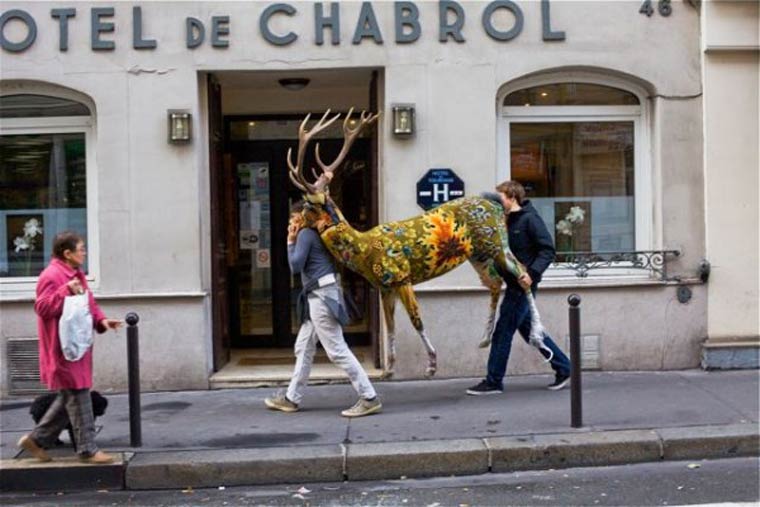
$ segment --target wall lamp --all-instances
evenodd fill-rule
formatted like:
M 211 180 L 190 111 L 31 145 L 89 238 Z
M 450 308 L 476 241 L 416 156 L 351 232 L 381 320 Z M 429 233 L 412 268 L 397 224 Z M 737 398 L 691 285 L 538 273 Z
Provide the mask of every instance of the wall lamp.
M 413 136 L 415 132 L 415 109 L 414 104 L 392 104 L 393 133 L 396 137 L 405 138 Z
M 168 128 L 168 142 L 171 144 L 181 144 L 190 143 L 192 136 L 192 117 L 191 113 L 185 110 L 167 110 Z

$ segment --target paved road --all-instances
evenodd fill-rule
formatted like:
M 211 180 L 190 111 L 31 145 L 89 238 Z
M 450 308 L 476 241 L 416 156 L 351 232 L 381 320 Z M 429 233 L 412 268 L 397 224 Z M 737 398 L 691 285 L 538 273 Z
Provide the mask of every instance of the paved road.
M 300 494 L 298 485 L 195 490 L 87 492 L 62 494 L 32 495 L 7 494 L 0 498 L 1 505 L 50 506 L 157 506 L 162 505 L 185 506 L 225 506 L 248 505 L 291 506 L 399 506 L 449 507 L 528 505 L 640 506 L 647 505 L 756 505 L 760 500 L 760 461 L 756 458 L 730 459 L 706 461 L 667 462 L 609 467 L 583 468 L 434 479 L 310 484 Z

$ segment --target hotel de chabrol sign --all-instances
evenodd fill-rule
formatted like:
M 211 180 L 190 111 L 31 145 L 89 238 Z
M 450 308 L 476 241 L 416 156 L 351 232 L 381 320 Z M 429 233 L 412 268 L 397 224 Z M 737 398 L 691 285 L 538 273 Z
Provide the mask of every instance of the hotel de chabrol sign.
M 114 7 L 102 6 L 80 9 L 73 7 L 51 8 L 48 19 L 37 19 L 23 9 L 5 10 L 0 17 L 0 42 L 3 50 L 10 52 L 23 52 L 34 45 L 39 30 L 57 29 L 59 34 L 58 50 L 63 52 L 68 50 L 70 19 L 85 16 L 90 20 L 90 48 L 94 51 L 112 51 L 118 48 L 112 37 L 117 25 L 124 23 L 132 28 L 132 48 L 136 50 L 155 50 L 160 43 L 144 30 L 144 22 L 150 14 L 150 4 L 144 8 L 138 5 L 133 6 L 131 19 L 117 19 Z M 474 5 L 447 0 L 438 2 L 438 19 L 422 19 L 416 3 L 405 1 L 394 2 L 393 23 L 394 29 L 393 42 L 397 44 L 415 43 L 421 36 L 422 23 L 438 23 L 438 41 L 465 43 L 464 26 L 472 22 L 469 17 L 480 13 L 479 27 L 493 39 L 500 42 L 506 42 L 520 36 L 526 19 L 519 4 L 510 0 L 497 0 L 486 4 L 481 12 L 473 12 Z M 355 20 L 341 17 L 340 2 L 318 2 L 313 4 L 313 32 L 309 34 L 286 31 L 274 32 L 269 21 L 278 16 L 292 17 L 298 13 L 296 7 L 287 3 L 268 4 L 259 15 L 259 31 L 264 40 L 275 46 L 286 46 L 295 42 L 299 37 L 312 35 L 314 45 L 323 45 L 328 28 L 331 45 L 341 45 L 341 23 L 347 23 L 354 27 L 351 44 L 358 45 L 368 40 L 384 45 L 389 34 L 383 34 L 372 2 L 362 2 L 360 12 Z M 206 44 L 216 48 L 226 48 L 236 39 L 237 31 L 231 16 L 220 15 L 203 20 L 188 15 L 184 20 L 185 44 L 190 50 Z M 544 41 L 565 41 L 565 32 L 554 29 L 551 22 L 550 0 L 541 0 L 541 15 L 542 37 Z M 494 17 L 501 10 L 512 13 L 511 27 L 495 26 Z M 11 23 L 22 23 L 27 30 L 12 40 L 6 36 L 6 27 Z M 247 29 L 240 28 L 240 32 L 245 33 Z M 251 3 L 256 7 L 263 4 Z

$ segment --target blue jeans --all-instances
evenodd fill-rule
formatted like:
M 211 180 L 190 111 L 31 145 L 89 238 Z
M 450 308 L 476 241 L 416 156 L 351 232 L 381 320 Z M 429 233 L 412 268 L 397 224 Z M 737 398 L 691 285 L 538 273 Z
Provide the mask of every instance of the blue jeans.
M 507 289 L 500 305 L 500 314 L 493 333 L 491 346 L 487 366 L 488 372 L 486 380 L 490 385 L 502 388 L 511 349 L 513 337 L 516 331 L 519 331 L 524 340 L 528 343 L 531 327 L 530 309 L 524 291 Z M 556 373 L 562 375 L 570 375 L 571 366 L 568 357 L 561 351 L 548 334 L 544 333 L 544 343 L 554 353 L 551 362 L 551 366 Z M 539 349 L 544 357 L 548 357 L 549 353 L 545 350 Z

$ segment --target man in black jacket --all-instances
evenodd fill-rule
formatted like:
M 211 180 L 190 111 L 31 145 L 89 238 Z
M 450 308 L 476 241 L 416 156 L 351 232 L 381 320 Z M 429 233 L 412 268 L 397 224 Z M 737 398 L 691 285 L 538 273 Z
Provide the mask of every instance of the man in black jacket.
M 530 309 L 525 292 L 529 287 L 535 296 L 542 275 L 554 259 L 555 253 L 552 239 L 543 221 L 529 201 L 525 199 L 525 191 L 520 183 L 513 181 L 506 181 L 496 186 L 507 216 L 510 249 L 517 259 L 526 266 L 527 272 L 518 279 L 509 273 L 505 278 L 507 288 L 500 306 L 499 317 L 492 335 L 491 347 L 487 366 L 488 372 L 486 379 L 467 390 L 467 394 L 476 395 L 501 393 L 514 333 L 519 331 L 524 340 L 528 343 L 531 327 Z M 551 390 L 560 390 L 568 384 L 570 373 L 570 363 L 568 358 L 557 346 L 548 334 L 544 333 L 544 345 L 551 350 L 551 354 L 543 348 L 538 349 L 547 358 L 551 355 L 551 365 L 555 373 L 555 381 L 547 387 Z

